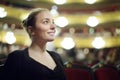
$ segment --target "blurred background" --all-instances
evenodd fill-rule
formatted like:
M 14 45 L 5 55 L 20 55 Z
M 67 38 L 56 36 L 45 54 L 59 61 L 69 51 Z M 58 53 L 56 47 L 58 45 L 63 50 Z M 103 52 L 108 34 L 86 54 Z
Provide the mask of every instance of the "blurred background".
M 0 0 L 0 64 L 3 64 L 6 59 L 8 54 L 12 51 L 19 49 L 24 49 L 24 48 L 29 46 L 31 42 L 31 41 L 28 35 L 21 25 L 22 20 L 26 18 L 31 9 L 40 7 L 43 8 L 48 8 L 54 17 L 55 23 L 57 25 L 56 30 L 56 40 L 47 44 L 47 49 L 49 50 L 53 50 L 57 52 L 61 55 L 63 61 L 66 66 L 67 67 L 71 67 L 74 63 L 78 63 L 83 65 L 92 66 L 98 63 L 105 64 L 115 65 L 115 66 L 120 64 L 120 0 Z

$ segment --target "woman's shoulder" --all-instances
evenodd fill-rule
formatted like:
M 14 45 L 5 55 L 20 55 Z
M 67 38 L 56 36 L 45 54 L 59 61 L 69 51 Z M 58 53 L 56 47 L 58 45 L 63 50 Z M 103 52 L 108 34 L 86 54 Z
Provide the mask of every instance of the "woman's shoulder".
M 19 50 L 15 50 L 8 54 L 8 58 L 10 55 L 10 57 L 14 57 L 15 55 L 15 57 L 23 55 L 25 53 L 26 49 L 23 49 Z

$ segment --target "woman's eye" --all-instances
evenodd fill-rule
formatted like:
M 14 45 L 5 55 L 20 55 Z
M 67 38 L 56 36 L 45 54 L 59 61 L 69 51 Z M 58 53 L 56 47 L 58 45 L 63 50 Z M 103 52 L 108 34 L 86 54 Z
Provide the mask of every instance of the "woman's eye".
M 45 21 L 42 23 L 46 24 L 50 22 L 49 21 Z

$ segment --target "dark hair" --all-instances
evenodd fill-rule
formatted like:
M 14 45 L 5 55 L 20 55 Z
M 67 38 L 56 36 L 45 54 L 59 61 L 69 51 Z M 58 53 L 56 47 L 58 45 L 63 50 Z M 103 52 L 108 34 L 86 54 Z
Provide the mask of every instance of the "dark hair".
M 36 17 L 37 15 L 43 11 L 50 11 L 48 9 L 44 8 L 35 8 L 37 9 L 33 9 L 26 19 L 24 19 L 22 23 L 23 24 L 23 28 L 24 26 L 26 30 L 27 29 L 29 25 L 30 26 L 35 27 Z

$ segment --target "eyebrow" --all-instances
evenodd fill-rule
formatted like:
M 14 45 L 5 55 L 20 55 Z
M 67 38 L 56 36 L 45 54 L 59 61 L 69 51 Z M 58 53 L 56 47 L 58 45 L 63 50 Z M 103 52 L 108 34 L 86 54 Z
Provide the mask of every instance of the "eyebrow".
M 50 20 L 49 18 L 44 18 L 41 20 Z M 55 20 L 53 19 L 52 19 L 53 22 Z

